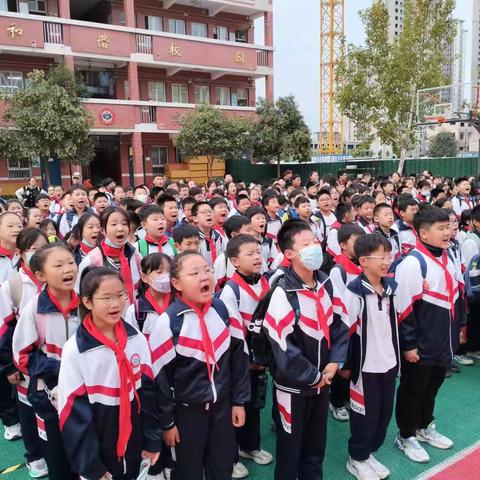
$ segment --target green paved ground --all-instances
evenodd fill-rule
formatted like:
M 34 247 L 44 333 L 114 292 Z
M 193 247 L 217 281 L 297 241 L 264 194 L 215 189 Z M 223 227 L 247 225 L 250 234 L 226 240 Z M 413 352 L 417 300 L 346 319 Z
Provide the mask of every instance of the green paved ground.
M 462 373 L 454 375 L 451 379 L 447 379 L 439 394 L 436 411 L 438 429 L 456 441 L 454 450 L 444 451 L 428 448 L 432 460 L 429 464 L 422 466 L 409 461 L 397 450 L 393 446 L 393 441 L 396 431 L 394 422 L 392 422 L 386 442 L 377 457 L 388 466 L 392 473 L 391 478 L 395 480 L 412 480 L 419 474 L 480 439 L 480 417 L 478 410 L 480 403 L 480 364 L 473 367 L 462 367 Z M 325 480 L 345 480 L 353 478 L 345 471 L 346 445 L 348 437 L 348 424 L 342 424 L 331 419 L 329 425 L 327 456 L 325 462 Z M 0 471 L 7 467 L 22 462 L 22 442 L 7 442 L 0 439 Z M 267 405 L 264 415 L 264 422 L 263 427 L 264 437 L 263 448 L 273 452 L 275 439 L 270 429 L 270 405 Z M 247 461 L 251 480 L 267 480 L 273 478 L 273 470 L 272 466 L 264 467 L 259 467 Z M 15 472 L 0 476 L 0 480 L 25 480 L 29 478 L 25 468 Z M 480 478 L 480 474 L 472 472 L 472 477 L 452 480 L 474 480 Z

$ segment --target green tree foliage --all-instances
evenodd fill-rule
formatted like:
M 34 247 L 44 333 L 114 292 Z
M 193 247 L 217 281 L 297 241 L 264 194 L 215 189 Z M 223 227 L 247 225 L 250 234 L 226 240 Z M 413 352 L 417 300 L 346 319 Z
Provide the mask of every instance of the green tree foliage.
M 430 139 L 429 144 L 429 156 L 434 158 L 449 157 L 456 157 L 458 153 L 458 145 L 454 133 L 448 132 L 439 132 Z
M 310 132 L 293 96 L 286 96 L 278 99 L 275 105 L 263 99 L 257 103 L 257 120 L 254 124 L 252 139 L 255 157 L 268 162 L 277 161 L 278 176 L 280 173 L 280 161 L 311 161 L 311 143 Z
M 0 157 L 10 160 L 34 160 L 38 158 L 45 159 L 57 157 L 64 161 L 72 163 L 86 164 L 92 160 L 94 155 L 93 143 L 89 135 L 92 119 L 81 102 L 86 95 L 86 90 L 82 81 L 65 66 L 59 65 L 53 68 L 47 77 L 42 70 L 34 70 L 28 76 L 26 88 L 12 96 L 4 96 L 6 107 L 0 133 Z
M 392 145 L 396 154 L 400 154 L 400 172 L 403 166 L 407 150 L 415 144 L 415 103 L 417 90 L 437 86 L 444 84 L 443 66 L 446 59 L 447 48 L 454 36 L 455 29 L 452 14 L 455 4 L 455 0 L 406 0 L 404 8 L 403 31 L 395 41 L 390 42 L 388 36 L 389 15 L 384 2 L 374 2 L 371 7 L 359 13 L 367 31 L 365 45 L 357 46 L 349 45 L 345 55 L 338 65 L 337 74 L 338 89 L 336 99 L 342 112 L 355 123 L 360 134 L 367 136 L 378 135 L 384 144 Z
M 179 135 L 175 138 L 175 145 L 184 156 L 191 157 L 207 156 L 207 169 L 208 178 L 212 176 L 213 163 L 216 158 L 227 160 L 236 159 L 246 152 L 249 148 L 250 123 L 247 119 L 227 117 L 222 111 L 209 105 L 200 105 L 194 111 L 181 116 L 179 120 L 181 128 Z

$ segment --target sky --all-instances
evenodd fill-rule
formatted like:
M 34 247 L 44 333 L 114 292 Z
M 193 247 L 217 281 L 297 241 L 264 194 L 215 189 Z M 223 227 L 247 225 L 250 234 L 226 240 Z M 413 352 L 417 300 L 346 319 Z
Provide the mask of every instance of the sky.
M 293 94 L 299 104 L 309 128 L 313 131 L 319 131 L 319 111 L 320 69 L 319 65 L 320 51 L 320 0 L 274 0 L 274 38 L 275 54 L 274 58 L 275 92 L 275 97 Z M 359 10 L 366 8 L 371 5 L 372 0 L 345 0 L 345 34 L 348 42 L 356 44 L 362 44 L 364 40 L 364 30 L 358 14 Z M 465 28 L 467 32 L 467 44 L 465 81 L 469 81 L 470 77 L 471 30 L 472 18 L 472 0 L 457 0 L 455 16 L 465 21 Z M 262 28 L 256 28 L 256 43 L 263 43 Z M 263 81 L 258 81 L 258 88 L 259 95 L 263 92 Z

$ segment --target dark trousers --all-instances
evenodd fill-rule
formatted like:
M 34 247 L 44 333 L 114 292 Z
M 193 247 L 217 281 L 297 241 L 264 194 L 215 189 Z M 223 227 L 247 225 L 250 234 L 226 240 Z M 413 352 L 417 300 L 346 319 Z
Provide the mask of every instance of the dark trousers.
M 14 386 L 9 383 L 6 375 L 0 375 L 0 418 L 4 426 L 9 427 L 19 423 L 18 412 L 15 398 L 16 396 Z
M 32 462 L 41 458 L 44 457 L 44 452 L 42 442 L 38 434 L 38 427 L 34 411 L 32 407 L 22 402 L 17 399 L 18 411 L 22 432 L 22 437 L 25 448 L 25 457 L 27 462 Z
M 285 407 L 278 407 L 275 388 L 274 391 L 274 419 L 277 431 L 275 480 L 321 480 L 323 476 L 322 465 L 325 453 L 329 396 L 328 388 L 323 388 L 319 395 L 307 397 L 296 394 L 290 394 L 291 422 L 291 432 L 286 431 L 279 412 Z
M 176 459 L 176 466 L 172 473 L 173 480 L 219 480 L 230 480 L 236 455 L 236 445 L 234 428 L 232 422 L 232 405 L 228 402 L 223 402 L 219 404 L 212 404 L 207 408 L 203 406 L 189 406 L 177 405 L 175 419 L 181 442 L 175 447 Z
M 365 415 L 359 414 L 352 409 L 350 413 L 350 426 L 351 436 L 348 443 L 349 454 L 354 460 L 363 461 L 369 458 L 370 454 L 376 452 L 384 442 L 393 411 L 395 387 L 395 368 L 385 373 L 362 373 L 364 398 L 365 406 Z
M 236 429 L 236 436 L 239 448 L 242 450 L 250 452 L 260 449 L 260 409 L 251 407 L 248 403 L 245 407 L 246 413 L 246 421 L 243 427 Z
M 427 427 L 434 419 L 433 415 L 436 395 L 445 378 L 446 367 L 416 364 L 402 361 L 400 384 L 397 392 L 396 415 L 397 424 L 400 431 L 400 435 L 404 438 L 415 436 L 416 430 Z
M 345 407 L 349 400 L 349 386 L 350 382 L 342 377 L 337 373 L 333 379 L 332 383 L 330 387 L 330 402 L 334 408 L 340 408 Z
M 469 305 L 469 311 L 467 317 L 467 350 L 473 352 L 480 351 L 480 302 L 474 302 Z

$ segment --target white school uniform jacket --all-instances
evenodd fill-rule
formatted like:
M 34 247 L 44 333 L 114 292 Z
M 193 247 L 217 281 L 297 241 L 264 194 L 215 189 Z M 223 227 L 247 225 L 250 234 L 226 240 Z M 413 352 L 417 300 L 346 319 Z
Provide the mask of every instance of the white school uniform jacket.
M 359 218 L 359 219 L 357 222 L 357 223 L 365 232 L 365 233 L 369 234 L 373 233 L 376 227 L 376 224 L 374 223 L 369 223 L 363 218 Z
M 11 260 L 8 256 L 0 255 L 0 286 L 7 280 L 14 270 L 14 266 L 19 260 L 20 258 L 16 253 Z
M 59 233 L 61 238 L 64 238 L 67 233 L 71 231 L 73 227 L 77 224 L 79 220 L 81 215 L 79 215 L 75 209 L 70 209 L 62 214 L 59 218 L 58 222 L 59 224 Z M 93 210 L 87 207 L 83 213 L 93 213 Z
M 27 304 L 20 315 L 14 332 L 12 345 L 14 362 L 17 367 L 22 373 L 30 378 L 27 396 L 29 402 L 34 406 L 35 410 L 44 420 L 56 418 L 57 414 L 48 398 L 47 391 L 54 389 L 57 385 L 62 350 L 68 338 L 74 335 L 80 323 L 77 309 L 73 310 L 66 319 L 56 308 L 45 289 L 44 289 Z
M 451 199 L 452 204 L 452 208 L 457 216 L 459 218 L 464 210 L 470 210 L 474 208 L 475 204 L 473 197 L 469 196 L 463 196 L 458 194 Z
M 118 423 L 120 399 L 120 381 L 117 363 L 114 352 L 95 338 L 81 325 L 74 336 L 67 341 L 63 348 L 58 387 L 59 422 L 68 458 L 74 471 L 87 479 L 98 479 L 107 471 L 115 476 L 123 474 L 124 462 L 117 459 L 116 448 L 118 436 Z M 125 464 L 130 474 L 137 476 L 138 472 L 131 472 L 132 464 L 138 468 L 138 460 L 143 449 L 152 452 L 160 452 L 162 432 L 155 413 L 155 400 L 153 392 L 153 378 L 150 352 L 145 337 L 133 327 L 124 322 L 128 338 L 124 351 L 133 369 L 135 384 L 129 384 L 129 396 L 131 404 L 131 418 L 132 430 L 127 446 Z M 138 392 L 141 408 L 140 415 L 134 393 L 134 389 Z
M 461 249 L 462 255 L 467 268 L 471 261 L 474 256 L 480 253 L 480 235 L 476 232 L 468 232 L 463 243 L 462 242 Z
M 200 237 L 200 254 L 202 255 L 209 265 L 213 267 L 217 258 L 218 258 L 223 251 L 223 239 L 221 234 L 216 230 L 212 228 L 210 234 L 210 239 L 207 239 L 207 236 L 203 232 L 199 231 Z
M 350 297 L 346 295 L 348 286 L 361 272 L 360 267 L 347 257 L 344 254 L 334 257 L 335 264 L 330 272 L 330 280 L 338 295 L 342 300 L 343 303 L 346 307 L 347 312 L 349 312 L 348 300 Z M 351 323 L 348 324 L 351 328 Z M 351 319 L 349 314 L 348 318 Z
M 158 253 L 162 253 L 172 258 L 177 254 L 177 253 L 173 244 L 173 239 L 165 236 L 163 240 L 160 244 L 150 242 L 145 239 L 141 239 L 133 245 L 140 255 L 142 256 L 142 248 L 145 248 L 148 253 L 145 256 L 149 254 Z M 145 247 L 141 247 L 143 243 Z
M 414 249 L 417 242 L 417 235 L 414 229 L 401 220 L 397 220 L 397 221 L 394 227 L 399 233 L 399 238 L 402 250 L 402 254 L 406 254 L 413 249 Z
M 224 252 L 216 259 L 214 266 L 214 270 L 215 290 L 218 291 L 223 287 L 228 280 L 232 278 L 232 277 L 235 272 L 235 268 Z M 267 264 L 262 257 L 262 268 L 260 273 L 263 274 L 267 272 L 268 268 Z
M 144 336 L 148 339 L 152 331 L 154 325 L 160 316 L 145 296 L 144 294 L 137 299 L 135 303 L 129 306 L 125 314 L 125 321 L 133 326 L 142 332 Z M 170 295 L 168 295 L 168 302 L 167 309 L 170 302 Z
M 326 244 L 326 250 L 333 258 L 341 254 L 341 248 L 338 241 L 338 231 L 344 224 L 338 221 L 331 226 L 331 227 L 327 235 Z
M 267 213 L 267 217 L 266 236 L 267 236 L 272 239 L 275 243 L 277 242 L 277 238 L 278 232 L 280 229 L 282 225 L 282 219 L 278 215 L 274 218 L 272 219 Z
M 391 227 L 387 235 L 379 226 L 374 231 L 374 233 L 378 233 L 387 239 L 391 245 L 392 249 L 391 251 L 392 255 L 396 258 L 402 254 L 402 249 L 399 232 Z

